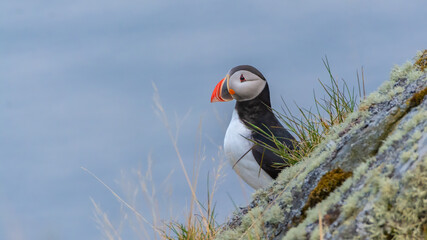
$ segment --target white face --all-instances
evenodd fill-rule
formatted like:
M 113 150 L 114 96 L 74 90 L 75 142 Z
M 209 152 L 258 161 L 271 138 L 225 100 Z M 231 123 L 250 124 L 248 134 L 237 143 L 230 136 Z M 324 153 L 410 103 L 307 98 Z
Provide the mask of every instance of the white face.
M 231 76 L 227 75 L 228 81 L 228 89 L 232 96 L 236 101 L 246 101 L 251 100 L 255 98 L 262 92 L 266 85 L 266 81 L 262 79 L 254 73 L 244 70 L 239 70 L 234 73 Z

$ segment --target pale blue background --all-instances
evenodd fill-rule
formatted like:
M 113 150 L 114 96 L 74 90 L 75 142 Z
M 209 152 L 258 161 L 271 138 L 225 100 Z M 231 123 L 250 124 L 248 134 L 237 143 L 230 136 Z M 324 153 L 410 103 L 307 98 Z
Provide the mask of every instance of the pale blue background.
M 234 103 L 209 104 L 211 93 L 216 83 L 235 65 L 250 64 L 260 69 L 270 83 L 273 106 L 280 107 L 282 98 L 292 105 L 294 101 L 308 109 L 312 104 L 312 89 L 320 92 L 317 78 L 328 80 L 321 59 L 327 54 L 335 76 L 354 83 L 357 69 L 364 65 L 367 91 L 371 92 L 387 79 L 392 65 L 403 63 L 427 46 L 426 15 L 427 4 L 424 0 L 404 1 L 224 1 L 142 1 L 132 0 L 20 1 L 0 2 L 0 239 L 103 239 L 95 223 L 90 197 L 100 204 L 115 226 L 119 226 L 122 214 L 120 205 L 109 191 L 79 167 L 84 166 L 93 172 L 126 199 L 135 187 L 128 183 L 137 180 L 135 169 L 145 171 L 150 152 L 153 160 L 153 180 L 156 185 L 161 217 L 181 219 L 191 196 L 165 128 L 153 110 L 153 82 L 157 85 L 164 107 L 174 127 L 176 115 L 182 122 L 179 135 L 179 147 L 190 173 L 198 142 L 205 149 L 206 159 L 200 171 L 199 186 L 200 201 L 205 202 L 206 178 L 218 164 L 211 162 L 222 142 Z M 228 195 L 239 205 L 245 204 L 244 190 L 250 195 L 250 188 L 242 189 L 234 173 L 225 165 L 226 171 L 215 197 L 219 222 L 223 221 L 234 207 Z M 122 230 L 124 239 L 138 239 L 128 220 Z M 150 220 L 150 208 L 138 197 L 137 208 Z M 201 141 L 197 140 L 197 131 L 200 121 L 202 125 Z M 162 183 L 173 169 L 170 180 Z M 215 111 L 219 113 L 222 122 L 215 117 Z

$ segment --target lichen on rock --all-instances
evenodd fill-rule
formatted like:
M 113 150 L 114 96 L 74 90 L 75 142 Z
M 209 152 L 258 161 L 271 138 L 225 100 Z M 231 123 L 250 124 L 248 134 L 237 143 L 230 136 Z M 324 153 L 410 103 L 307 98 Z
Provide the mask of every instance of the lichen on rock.
M 316 187 L 311 191 L 309 195 L 306 203 L 303 207 L 301 211 L 300 219 L 294 219 L 294 224 L 299 222 L 305 218 L 305 213 L 308 209 L 313 207 L 320 202 L 329 196 L 331 192 L 333 192 L 337 187 L 341 186 L 344 181 L 351 176 L 352 176 L 352 172 L 344 172 L 341 168 L 337 168 L 328 172 L 322 176 Z
M 411 239 L 424 239 L 427 235 L 427 81 L 425 64 L 427 55 L 426 51 L 418 55 L 414 65 L 409 62 L 393 68 L 389 81 L 385 82 L 377 91 L 371 94 L 360 104 L 359 111 L 350 114 L 344 123 L 331 129 L 325 139 L 313 152 L 310 156 L 292 167 L 283 170 L 275 182 L 268 188 L 256 191 L 250 205 L 238 212 L 217 236 L 217 239 L 319 239 L 321 234 L 324 239 Z M 322 231 L 318 226 L 322 221 Z
M 414 64 L 420 71 L 424 71 L 427 67 L 427 50 L 422 51 L 424 52 L 419 52 L 418 56 L 416 57 L 417 59 Z

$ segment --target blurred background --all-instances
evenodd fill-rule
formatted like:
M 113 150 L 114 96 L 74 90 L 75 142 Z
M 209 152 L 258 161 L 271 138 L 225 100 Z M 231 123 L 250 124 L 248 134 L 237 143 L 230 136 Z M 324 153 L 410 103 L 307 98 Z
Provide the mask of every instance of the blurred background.
M 372 92 L 387 78 L 393 65 L 401 64 L 415 56 L 417 50 L 425 49 L 427 41 L 425 1 L 340 1 L 336 0 L 310 1 L 148 1 L 126 0 L 24 1 L 2 1 L 0 7 L 0 239 L 104 239 L 103 227 L 98 224 L 92 199 L 124 239 L 148 239 L 154 235 L 147 224 L 145 233 L 133 214 L 109 190 L 81 167 L 88 169 L 134 207 L 150 222 L 175 220 L 182 221 L 190 206 L 191 194 L 168 130 L 175 136 L 180 155 L 191 178 L 193 172 L 198 172 L 197 196 L 200 202 L 207 203 L 208 179 L 218 179 L 214 198 L 218 222 L 223 223 L 235 207 L 247 204 L 253 191 L 238 179 L 228 164 L 224 164 L 220 148 L 235 102 L 210 104 L 210 98 L 214 87 L 233 66 L 249 63 L 258 68 L 269 82 L 273 106 L 280 110 L 282 99 L 294 110 L 294 103 L 306 108 L 313 107 L 313 89 L 321 97 L 322 91 L 318 79 L 328 81 L 328 75 L 321 60 L 327 56 L 335 77 L 346 81 L 357 89 L 356 71 L 363 66 L 367 93 Z M 169 124 L 169 128 L 165 126 L 163 117 L 156 115 L 155 84 Z

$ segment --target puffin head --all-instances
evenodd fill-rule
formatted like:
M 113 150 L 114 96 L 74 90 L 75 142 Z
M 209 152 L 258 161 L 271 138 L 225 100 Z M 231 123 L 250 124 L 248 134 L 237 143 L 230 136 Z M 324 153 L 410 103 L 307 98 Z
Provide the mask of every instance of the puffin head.
M 232 68 L 225 77 L 216 85 L 211 97 L 211 102 L 223 102 L 230 101 L 234 99 L 239 102 L 251 100 L 257 97 L 264 89 L 267 84 L 264 76 L 255 68 L 251 66 L 247 65 L 242 65 Z

